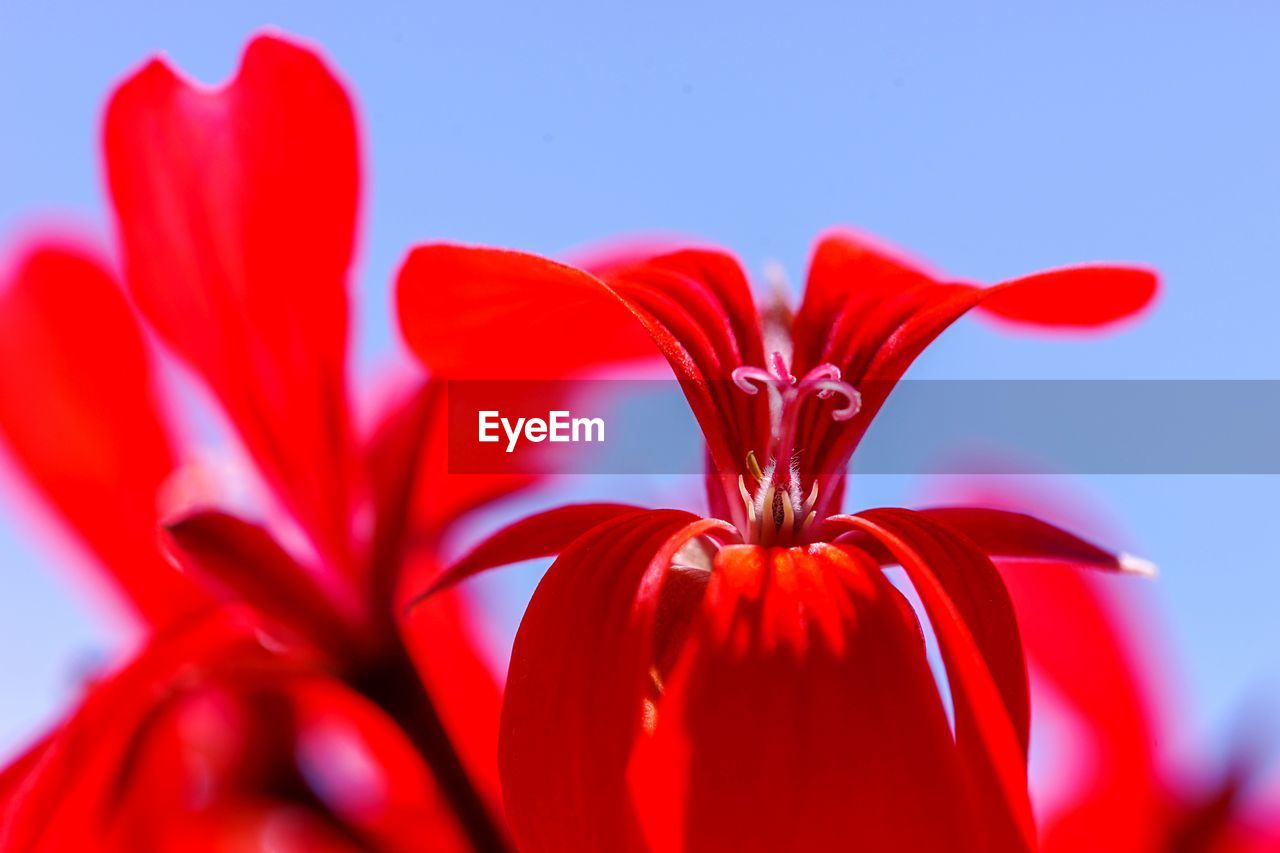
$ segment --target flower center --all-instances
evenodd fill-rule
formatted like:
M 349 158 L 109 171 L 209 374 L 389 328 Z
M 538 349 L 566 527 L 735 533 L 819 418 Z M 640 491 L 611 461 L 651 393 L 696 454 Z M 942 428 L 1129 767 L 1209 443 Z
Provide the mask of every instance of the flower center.
M 855 416 L 861 407 L 861 395 L 851 384 L 842 380 L 839 368 L 831 363 L 819 364 L 798 380 L 790 371 L 781 354 L 775 351 L 770 358 L 770 369 L 751 366 L 737 367 L 732 374 L 733 382 L 745 393 L 756 395 L 763 386 L 769 393 L 772 449 L 768 463 L 762 470 L 753 451 L 747 455 L 747 468 L 755 482 L 749 487 L 745 476 L 740 475 L 738 485 L 746 509 L 747 529 L 742 531 L 745 541 L 764 545 L 792 543 L 801 539 L 816 519 L 814 509 L 818 496 L 818 480 L 814 477 L 806 496 L 802 487 L 798 463 L 798 421 L 802 403 L 812 396 L 820 400 L 841 397 L 844 404 L 830 413 L 835 421 L 846 421 Z

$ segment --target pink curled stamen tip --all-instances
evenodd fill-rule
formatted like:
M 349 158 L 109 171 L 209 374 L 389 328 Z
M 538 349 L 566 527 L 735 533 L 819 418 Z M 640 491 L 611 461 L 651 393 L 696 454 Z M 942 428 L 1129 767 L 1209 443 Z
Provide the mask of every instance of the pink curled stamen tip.
M 808 390 L 813 390 L 820 399 L 826 399 L 833 395 L 839 395 L 845 398 L 847 402 L 845 406 L 832 412 L 832 419 L 839 421 L 849 420 L 857 414 L 861 407 L 861 395 L 852 385 L 841 380 L 829 379 L 819 379 L 806 386 Z
M 841 372 L 839 367 L 829 362 L 818 365 L 806 373 L 802 381 L 805 383 L 821 380 L 841 380 Z
M 777 378 L 761 368 L 752 366 L 741 366 L 734 369 L 731 374 L 731 378 L 737 387 L 747 393 L 753 395 L 757 394 L 759 390 L 756 383 L 767 386 L 776 383 Z
M 800 387 L 805 388 L 817 386 L 826 381 L 832 381 L 839 382 L 841 378 L 841 371 L 835 364 L 825 363 L 810 369 L 800 381 Z M 823 386 L 817 392 L 817 397 L 824 400 L 829 398 L 835 393 L 832 388 Z
M 851 419 L 860 411 L 862 402 L 860 393 L 851 386 L 848 386 L 847 391 L 845 395 L 849 401 L 846 406 L 832 413 L 833 419 L 837 421 L 843 421 Z

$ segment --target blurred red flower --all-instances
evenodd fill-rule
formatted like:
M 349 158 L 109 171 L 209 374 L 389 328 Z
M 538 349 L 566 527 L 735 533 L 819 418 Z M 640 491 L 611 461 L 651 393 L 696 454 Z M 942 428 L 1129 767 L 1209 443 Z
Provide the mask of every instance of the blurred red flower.
M 522 481 L 479 476 L 445 489 L 439 387 L 428 383 L 387 409 L 369 436 L 357 436 L 347 397 L 347 279 L 355 242 L 360 183 L 356 123 L 346 90 L 313 51 L 279 38 L 265 35 L 250 42 L 235 79 L 214 90 L 181 79 L 163 60 L 150 61 L 113 92 L 105 117 L 105 160 L 129 301 L 107 262 L 62 237 L 31 241 L 8 274 L 0 298 L 0 361 L 21 367 L 0 372 L 0 430 L 24 471 L 92 550 L 125 600 L 153 630 L 136 658 L 92 687 L 78 709 L 0 777 L 4 849 L 224 849 L 255 840 L 289 849 L 493 849 L 505 845 L 495 762 L 499 688 L 470 642 L 469 617 L 456 597 L 403 620 L 403 587 L 434 572 L 434 544 L 453 518 Z M 265 479 L 306 538 L 305 547 L 286 550 L 266 527 L 208 507 L 167 518 L 162 509 L 183 455 L 158 401 L 148 329 L 213 392 Z
M 1139 312 L 1155 294 L 1155 276 L 1132 267 L 1087 266 L 1041 273 L 985 288 L 944 279 L 851 233 L 834 233 L 818 243 L 802 305 L 794 316 L 780 301 L 759 312 L 738 263 L 722 252 L 696 249 L 602 263 L 593 273 L 515 252 L 436 244 L 414 250 L 401 270 L 396 292 L 404 337 L 434 374 L 460 378 L 525 379 L 563 375 L 592 359 L 661 351 L 675 372 L 708 441 L 710 517 L 606 504 L 563 507 L 519 522 L 478 546 L 430 588 L 435 591 L 492 566 L 559 553 L 525 613 L 513 651 L 502 715 L 500 766 L 508 817 L 524 849 L 801 850 L 1019 850 L 1036 843 L 1026 784 L 1028 703 L 1025 665 L 1012 607 L 990 555 L 1021 556 L 1115 570 L 1125 565 L 1107 552 L 1024 515 L 982 510 L 840 512 L 847 461 L 891 387 L 925 346 L 974 306 L 1012 323 L 1069 328 L 1101 327 Z M 879 567 L 901 564 L 920 597 L 940 646 L 954 710 L 954 734 L 926 658 L 918 617 Z
M 1038 567 L 1032 571 L 1007 571 L 1005 575 L 1017 613 L 1030 665 L 1045 681 L 1044 697 L 1035 691 L 1036 700 L 1051 697 L 1061 704 L 1079 730 L 1083 755 L 1070 765 L 1081 769 L 1074 777 L 1058 772 L 1056 781 L 1070 790 L 1065 803 L 1043 815 L 1042 848 L 1047 853 L 1064 853 L 1085 849 L 1107 853 L 1159 853 L 1163 851 L 1214 851 L 1218 853 L 1257 853 L 1280 849 L 1280 811 L 1273 802 L 1270 815 L 1251 815 L 1242 806 L 1242 795 L 1251 782 L 1257 757 L 1243 753 L 1220 770 L 1207 765 L 1181 773 L 1170 765 L 1167 733 L 1187 730 L 1178 724 L 1178 706 L 1159 690 L 1166 665 L 1147 650 L 1166 646 L 1153 642 L 1135 602 L 1119 599 L 1097 579 L 1063 567 Z

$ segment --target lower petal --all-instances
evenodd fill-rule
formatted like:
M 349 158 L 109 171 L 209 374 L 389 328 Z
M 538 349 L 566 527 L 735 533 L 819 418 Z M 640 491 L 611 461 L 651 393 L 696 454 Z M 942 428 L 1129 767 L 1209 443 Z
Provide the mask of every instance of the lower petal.
M 654 849 L 759 851 L 856 849 L 869 851 L 978 849 L 963 807 L 965 794 L 955 746 L 925 653 L 919 624 L 910 607 L 869 558 L 855 549 L 822 544 L 802 549 L 725 548 L 719 553 L 703 603 L 680 657 L 662 692 L 651 733 L 636 745 L 630 776 L 649 842 Z
M 636 850 L 643 845 L 629 799 L 623 775 L 632 745 L 641 727 L 651 661 L 656 605 L 663 575 L 680 543 L 698 531 L 721 525 L 683 512 L 668 510 L 626 515 L 598 525 L 567 547 L 538 586 L 515 639 L 501 722 L 499 761 L 508 816 L 522 850 Z

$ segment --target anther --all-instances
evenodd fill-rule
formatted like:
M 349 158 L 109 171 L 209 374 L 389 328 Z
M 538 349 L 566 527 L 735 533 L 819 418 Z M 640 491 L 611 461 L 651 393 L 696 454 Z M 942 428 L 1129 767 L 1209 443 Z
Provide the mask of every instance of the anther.
M 754 500 L 752 496 L 746 487 L 744 478 L 741 474 L 738 479 L 739 490 L 747 511 L 748 521 L 748 526 L 754 528 L 756 519 Z
M 809 513 L 816 504 L 818 493 L 818 482 L 816 478 L 812 484 L 809 494 L 806 498 L 803 505 L 801 515 Z

